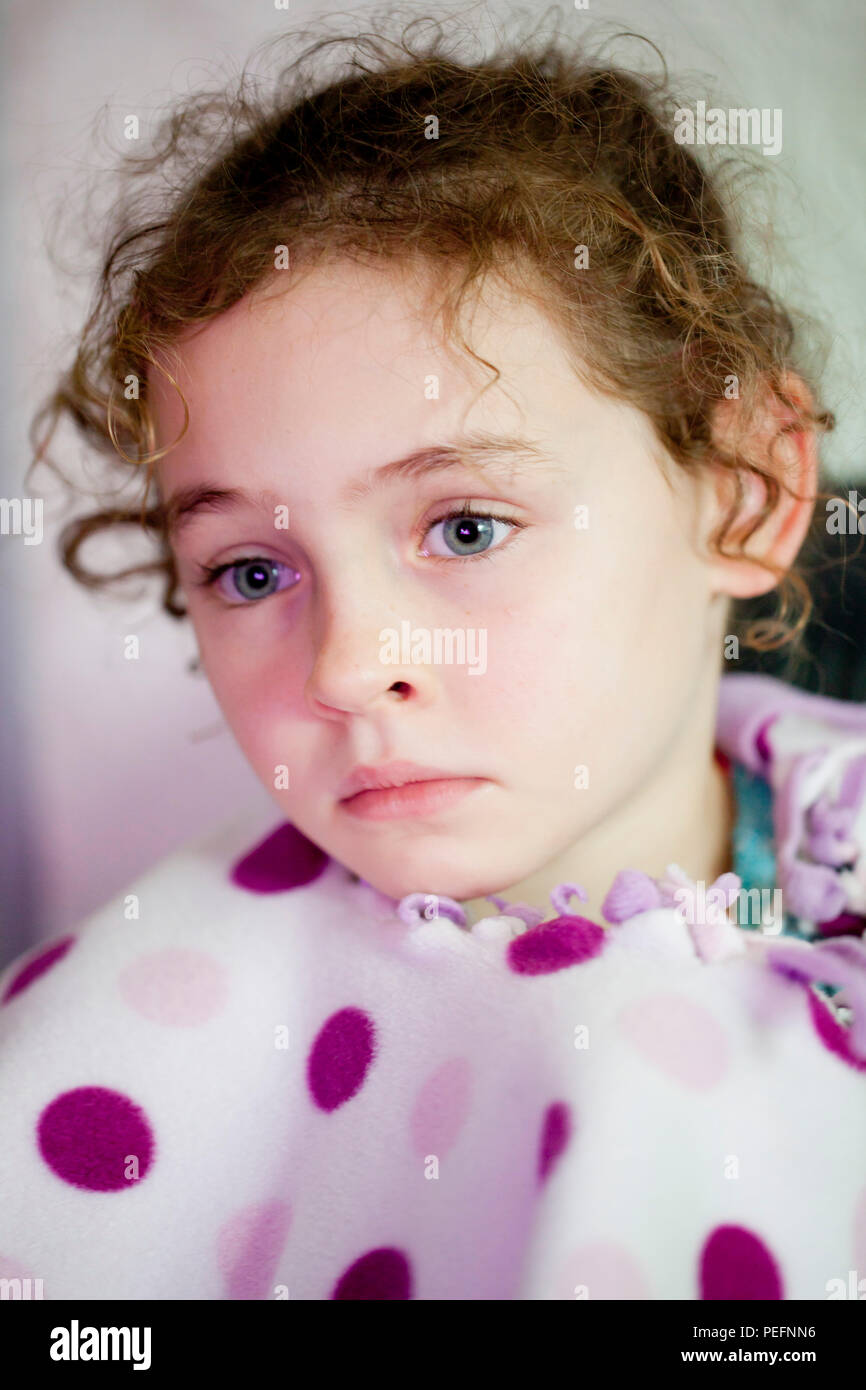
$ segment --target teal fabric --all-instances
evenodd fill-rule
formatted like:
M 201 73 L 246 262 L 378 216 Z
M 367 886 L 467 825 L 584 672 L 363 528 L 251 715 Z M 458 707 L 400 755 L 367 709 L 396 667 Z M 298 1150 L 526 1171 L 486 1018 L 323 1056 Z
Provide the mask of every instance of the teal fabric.
M 733 837 L 733 871 L 741 880 L 743 890 L 772 890 L 777 887 L 772 814 L 772 791 L 770 785 L 758 775 L 750 772 L 744 765 L 734 762 L 731 769 L 732 773 L 736 815 Z M 783 934 L 810 939 L 800 927 L 799 919 L 785 913 Z M 744 929 L 758 930 L 757 924 L 743 922 Z
M 771 888 L 775 886 L 775 857 L 773 845 L 772 792 L 768 783 L 741 764 L 733 763 L 732 770 L 736 815 L 736 821 L 733 834 L 734 872 L 741 878 L 744 888 Z
M 733 835 L 733 872 L 740 877 L 743 889 L 773 889 L 777 886 L 772 813 L 772 791 L 768 782 L 735 761 L 731 766 L 736 813 Z M 803 940 L 822 939 L 809 936 L 801 927 L 800 920 L 786 912 L 781 936 L 792 936 Z M 816 985 L 820 992 L 831 998 L 838 992 L 838 987 L 821 982 Z M 744 922 L 740 926 L 747 930 L 760 930 L 756 924 Z

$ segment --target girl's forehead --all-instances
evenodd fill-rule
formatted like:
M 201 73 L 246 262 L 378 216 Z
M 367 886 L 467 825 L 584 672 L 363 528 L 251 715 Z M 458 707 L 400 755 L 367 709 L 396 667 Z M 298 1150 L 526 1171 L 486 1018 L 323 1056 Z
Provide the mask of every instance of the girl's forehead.
M 251 357 L 267 358 L 278 350 L 280 363 L 299 363 L 314 353 L 320 361 L 345 358 L 364 366 L 378 362 L 388 368 L 395 352 L 422 358 L 451 356 L 468 364 L 472 359 L 466 343 L 477 352 L 495 341 L 513 367 L 522 358 L 531 363 L 534 351 L 520 352 L 522 342 L 545 343 L 550 354 L 557 343 L 548 318 L 528 299 L 491 274 L 470 289 L 453 323 L 446 328 L 432 271 L 413 275 L 396 265 L 362 266 L 347 261 L 311 268 L 295 281 L 276 273 L 212 320 L 184 328 L 166 352 L 153 354 L 161 362 L 174 362 L 189 373 L 243 372 Z
M 633 407 L 593 391 L 580 379 L 546 318 L 530 301 L 503 294 L 497 286 L 485 286 L 469 317 L 468 340 L 481 362 L 451 345 L 438 325 L 423 316 L 423 299 L 403 277 L 350 269 L 305 275 L 296 286 L 241 301 L 188 337 L 173 372 L 189 411 L 188 424 L 179 392 L 161 379 L 154 414 L 158 447 L 169 447 L 157 469 L 163 494 L 191 484 L 233 488 L 241 476 L 249 489 L 278 490 L 290 475 L 297 504 L 310 509 L 342 494 L 355 479 L 377 473 L 387 463 L 443 447 L 464 455 L 467 437 L 521 440 L 552 462 L 547 473 L 571 485 L 575 459 L 646 457 L 652 441 L 647 418 Z M 508 458 L 493 442 L 491 454 Z
M 386 267 L 371 269 L 350 264 L 320 268 L 283 287 L 278 277 L 207 323 L 185 331 L 167 351 L 155 355 L 162 369 L 151 372 L 151 398 L 161 438 L 175 438 L 184 423 L 184 407 L 172 378 L 188 401 L 192 427 L 224 430 L 242 415 L 249 426 L 265 431 L 279 418 L 280 428 L 308 434 L 361 427 L 381 417 L 397 433 L 403 421 L 410 433 L 424 417 L 448 418 L 454 408 L 468 409 L 478 397 L 477 418 L 517 407 L 521 414 L 575 388 L 576 377 L 547 320 L 530 302 L 489 281 L 456 325 L 474 352 L 497 367 L 502 376 L 494 383 L 491 372 L 431 312 L 428 286 Z

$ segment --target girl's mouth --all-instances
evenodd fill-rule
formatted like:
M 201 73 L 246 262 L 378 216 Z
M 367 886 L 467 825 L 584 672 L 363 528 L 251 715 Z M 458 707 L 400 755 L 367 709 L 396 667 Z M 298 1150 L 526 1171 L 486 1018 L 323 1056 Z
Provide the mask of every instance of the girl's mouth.
M 385 820 L 415 815 L 420 816 L 436 814 L 462 799 L 473 790 L 485 784 L 488 779 L 475 777 L 443 778 L 405 783 L 397 787 L 364 790 L 338 803 L 348 814 L 362 819 Z

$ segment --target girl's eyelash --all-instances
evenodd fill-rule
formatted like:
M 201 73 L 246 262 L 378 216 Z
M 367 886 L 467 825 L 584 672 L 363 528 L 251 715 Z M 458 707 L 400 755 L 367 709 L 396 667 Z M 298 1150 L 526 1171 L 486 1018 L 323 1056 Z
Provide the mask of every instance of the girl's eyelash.
M 206 587 L 215 583 L 218 578 L 225 572 L 236 567 L 251 563 L 255 560 L 263 557 L 250 556 L 243 557 L 211 567 L 198 563 L 196 566 L 199 576 L 195 582 L 198 587 Z
M 422 535 L 426 535 L 437 524 L 467 516 L 498 521 L 511 526 L 516 530 L 523 529 L 526 523 L 480 508 L 475 508 L 468 500 L 458 508 L 454 508 L 428 522 Z M 273 564 L 280 563 L 261 556 L 252 555 L 240 557 L 213 567 L 197 563 L 199 577 L 195 582 L 198 587 L 208 587 L 216 583 L 222 574 L 232 569 L 256 562 Z M 493 546 L 475 555 L 461 556 L 430 555 L 425 557 L 437 561 L 464 563 L 493 557 L 502 547 Z

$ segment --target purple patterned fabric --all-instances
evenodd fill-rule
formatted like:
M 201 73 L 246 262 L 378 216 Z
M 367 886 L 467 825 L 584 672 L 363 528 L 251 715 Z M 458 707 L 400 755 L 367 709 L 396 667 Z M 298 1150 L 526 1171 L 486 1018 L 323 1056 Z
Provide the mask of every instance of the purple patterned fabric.
M 853 703 L 816 695 L 797 689 L 769 676 L 749 673 L 724 676 L 721 680 L 716 726 L 716 744 L 726 756 L 741 762 L 753 773 L 763 773 L 766 764 L 757 745 L 763 727 L 782 714 L 792 713 L 826 721 L 831 727 L 866 737 L 866 704 Z
M 769 781 L 774 790 L 773 813 L 778 884 L 784 896 L 788 912 L 818 926 L 866 913 L 866 817 L 862 814 L 866 788 L 866 706 L 810 694 L 771 678 L 749 674 L 722 678 L 717 723 L 717 745 L 723 753 Z

